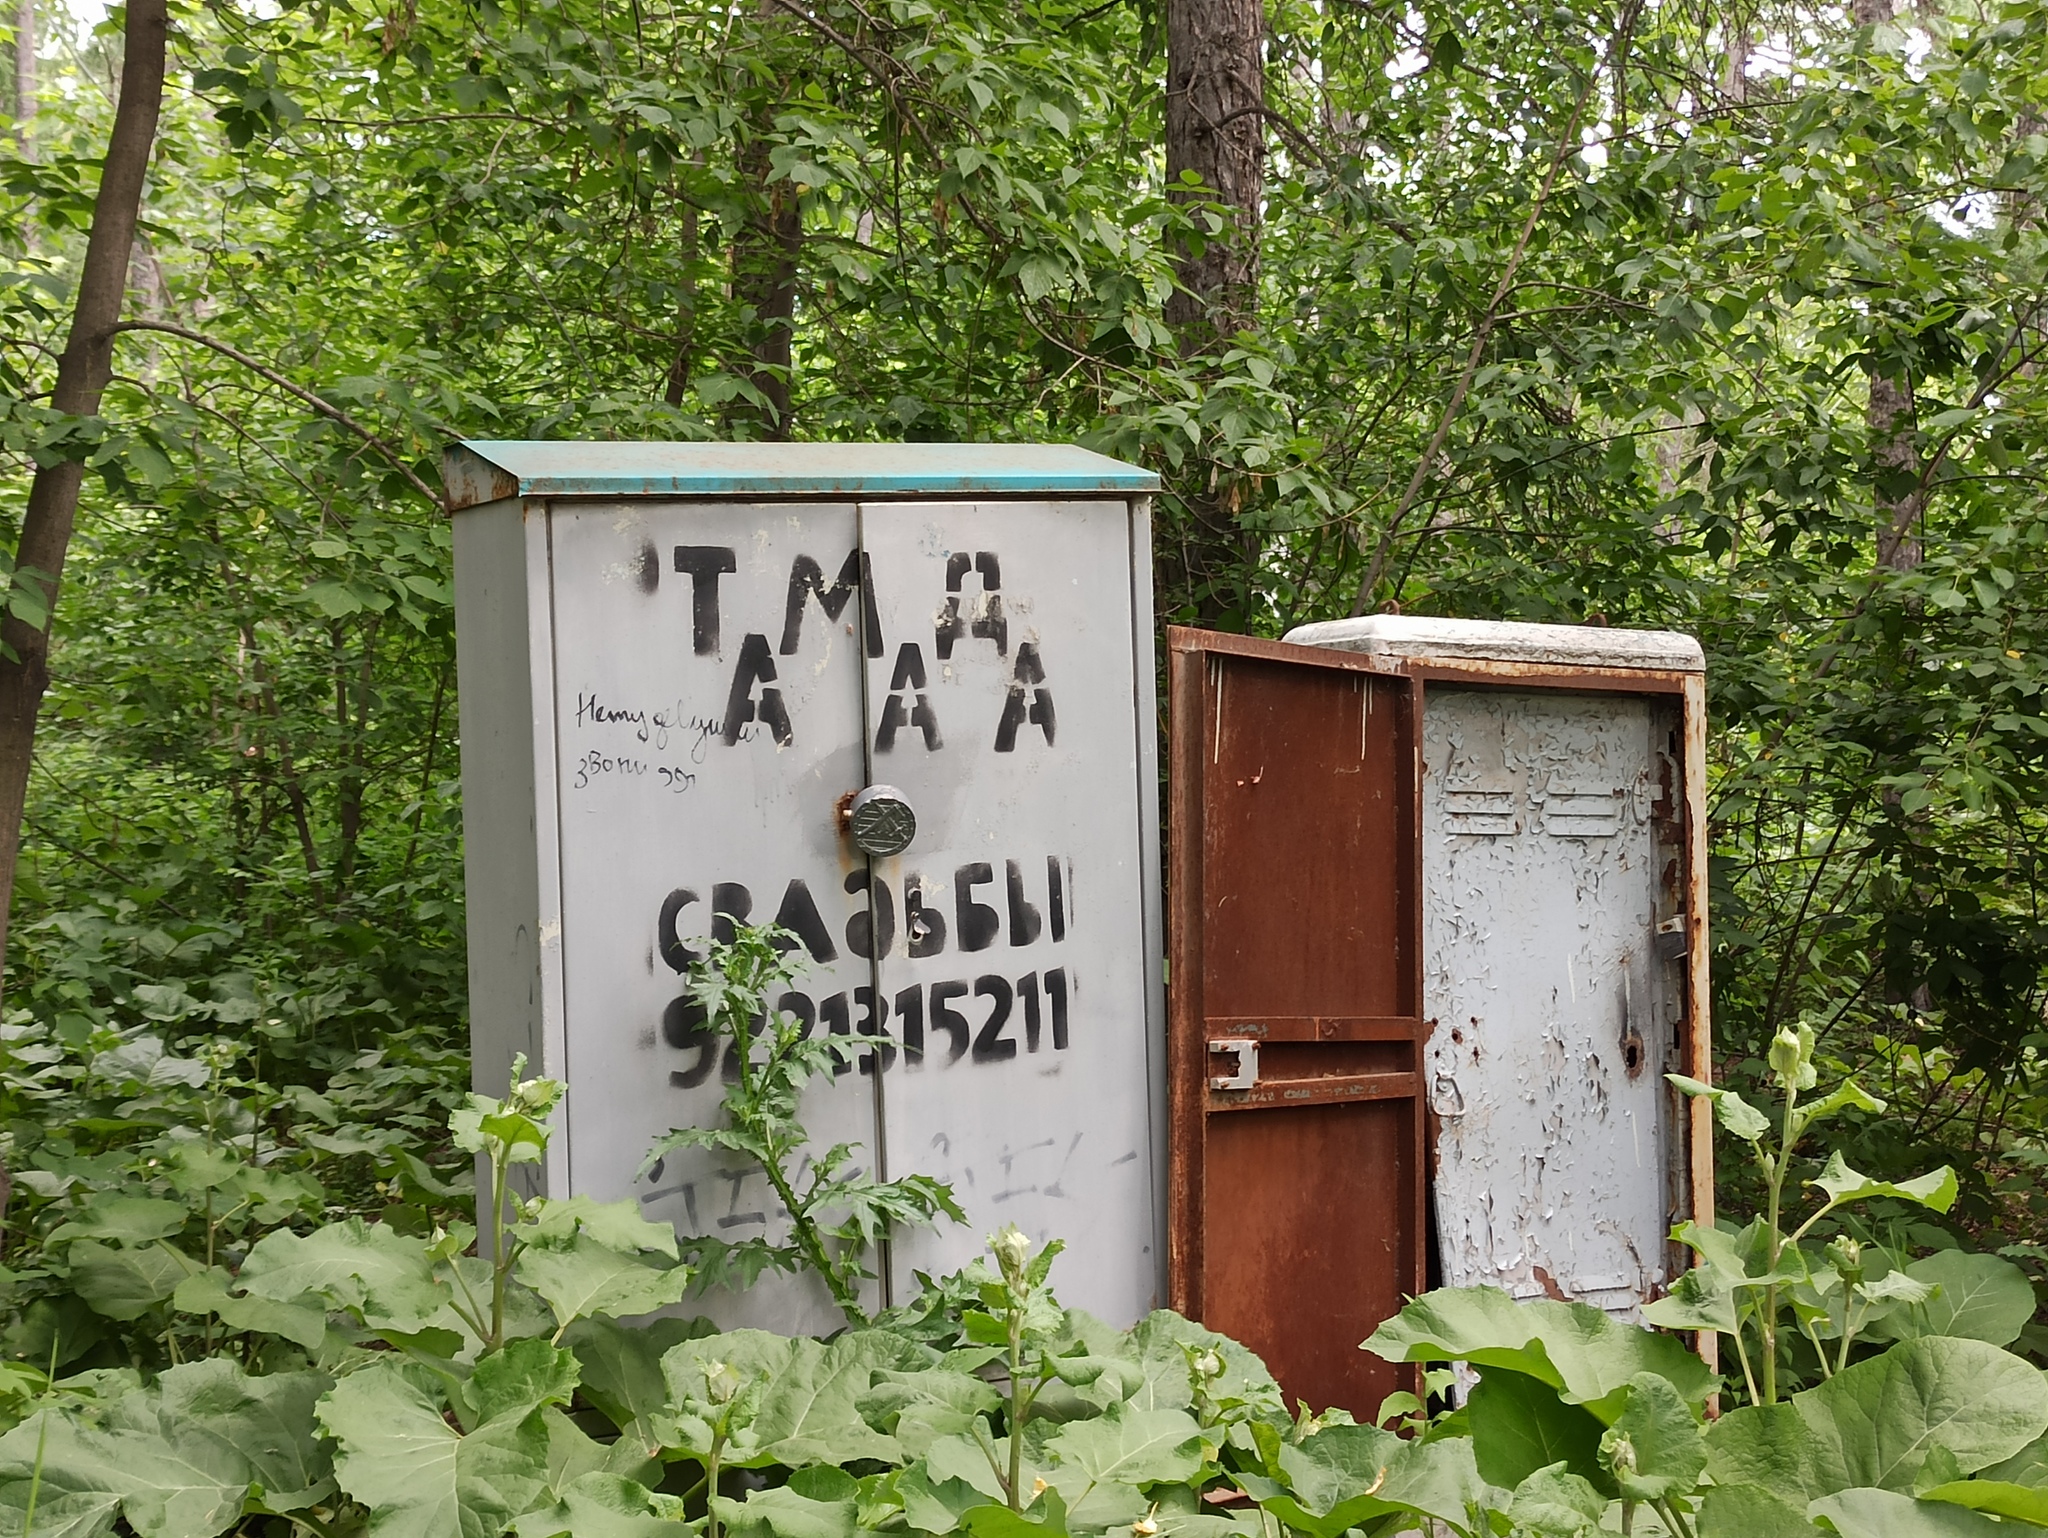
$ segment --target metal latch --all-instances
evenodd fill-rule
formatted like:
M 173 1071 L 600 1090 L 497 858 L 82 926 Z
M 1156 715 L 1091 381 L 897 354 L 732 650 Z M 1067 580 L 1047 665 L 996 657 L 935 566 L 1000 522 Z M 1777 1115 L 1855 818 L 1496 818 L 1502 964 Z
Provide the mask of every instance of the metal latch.
M 1666 961 L 1677 960 L 1685 955 L 1688 947 L 1687 924 L 1687 913 L 1681 912 L 1657 924 L 1655 931 L 1655 952 L 1659 960 Z
M 1208 1043 L 1211 1054 L 1235 1053 L 1237 1057 L 1237 1072 L 1231 1076 L 1213 1076 L 1208 1080 L 1211 1090 L 1247 1090 L 1256 1086 L 1258 1080 L 1259 1046 L 1257 1041 L 1243 1038 L 1213 1039 Z

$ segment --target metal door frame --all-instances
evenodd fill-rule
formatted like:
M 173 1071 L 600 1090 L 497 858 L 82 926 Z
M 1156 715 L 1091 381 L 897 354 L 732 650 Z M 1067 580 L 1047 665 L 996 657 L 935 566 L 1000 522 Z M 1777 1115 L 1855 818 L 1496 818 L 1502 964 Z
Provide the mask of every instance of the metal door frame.
M 1203 853 L 1200 831 L 1205 778 L 1204 731 L 1183 732 L 1172 746 L 1169 842 L 1169 953 L 1174 971 L 1168 978 L 1169 1305 L 1192 1320 L 1202 1318 L 1204 1123 L 1210 1113 L 1208 1023 L 1202 1000 L 1203 936 L 1177 895 L 1201 884 Z M 1374 657 L 1173 626 L 1167 629 L 1170 708 L 1175 719 L 1203 722 L 1207 658 L 1217 656 L 1289 663 L 1333 672 L 1401 677 L 1401 671 Z M 1407 910 L 1400 921 L 1414 938 L 1406 964 L 1406 987 L 1419 1013 L 1423 980 L 1420 935 L 1421 844 L 1420 840 L 1421 688 L 1419 680 L 1404 691 L 1409 741 L 1409 804 L 1401 810 L 1407 830 Z M 1413 1243 L 1412 1291 L 1426 1290 L 1428 1269 L 1427 1164 L 1429 1157 L 1426 1098 L 1421 1091 L 1421 1059 L 1429 1029 L 1418 1013 L 1405 1038 L 1415 1045 L 1415 1130 L 1414 1187 L 1408 1195 L 1420 1229 Z
M 1170 708 L 1177 719 L 1201 719 L 1204 657 L 1224 655 L 1408 680 L 1412 739 L 1419 772 L 1427 688 L 1433 682 L 1465 687 L 1676 697 L 1680 706 L 1685 867 L 1681 873 L 1686 921 L 1684 1016 L 1678 1027 L 1686 1074 L 1703 1082 L 1712 1082 L 1708 909 L 1705 679 L 1700 674 L 1676 670 L 1607 666 L 1564 666 L 1460 657 L 1418 657 L 1338 650 L 1174 626 L 1167 629 Z M 1202 936 L 1177 899 L 1185 883 L 1201 880 L 1201 820 L 1203 759 L 1197 734 L 1183 734 L 1171 761 L 1168 954 L 1175 969 L 1168 987 L 1169 1173 L 1169 1292 L 1172 1306 L 1189 1317 L 1200 1318 L 1202 1137 L 1208 1063 L 1201 1000 Z M 1685 1101 L 1682 1156 L 1692 1221 L 1711 1227 L 1715 1212 L 1711 1106 L 1704 1098 Z M 1421 775 L 1414 774 L 1411 849 L 1414 933 L 1421 936 Z M 1420 1212 L 1428 1214 L 1438 1130 L 1425 1102 Z M 1421 1007 L 1423 958 L 1418 944 L 1413 960 L 1416 999 Z M 1712 1336 L 1699 1335 L 1697 1347 L 1711 1366 L 1716 1356 Z M 1425 1021 L 1419 1044 L 1426 1044 L 1435 1021 Z M 1426 1266 L 1416 1278 L 1417 1294 L 1427 1287 Z

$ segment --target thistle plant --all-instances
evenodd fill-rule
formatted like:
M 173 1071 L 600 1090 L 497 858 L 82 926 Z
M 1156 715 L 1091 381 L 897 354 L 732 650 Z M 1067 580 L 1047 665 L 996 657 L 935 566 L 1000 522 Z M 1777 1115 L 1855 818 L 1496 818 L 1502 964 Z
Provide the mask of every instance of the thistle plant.
M 1644 1308 L 1644 1319 L 1658 1326 L 1723 1333 L 1732 1339 L 1751 1403 L 1777 1403 L 1785 1303 L 1792 1303 L 1793 1322 L 1815 1346 L 1824 1375 L 1846 1366 L 1854 1337 L 1888 1306 L 1923 1300 L 1929 1291 L 1897 1271 L 1871 1276 L 1861 1245 L 1839 1240 L 1820 1267 L 1800 1246 L 1819 1224 L 1847 1205 L 1885 1196 L 1945 1213 L 1957 1198 L 1957 1177 L 1948 1165 L 1909 1181 L 1892 1183 L 1851 1169 L 1837 1149 L 1817 1176 L 1803 1182 L 1823 1199 L 1789 1234 L 1784 1228 L 1788 1180 L 1799 1143 L 1816 1125 L 1848 1108 L 1880 1114 L 1886 1105 L 1849 1078 L 1818 1099 L 1802 1104 L 1801 1095 L 1816 1088 L 1815 1033 L 1807 1022 L 1781 1028 L 1771 1043 L 1767 1063 L 1784 1100 L 1776 1122 L 1737 1093 L 1677 1074 L 1666 1078 L 1686 1095 L 1711 1101 L 1720 1127 L 1749 1146 L 1768 1193 L 1765 1212 L 1737 1234 L 1686 1221 L 1675 1228 L 1672 1237 L 1693 1249 L 1699 1263 L 1675 1283 L 1669 1296 Z M 1841 1338 L 1834 1361 L 1822 1341 L 1822 1329 Z M 1758 1347 L 1753 1361 L 1747 1340 L 1752 1334 Z M 1840 1314 L 1832 1298 L 1840 1291 Z
M 806 1085 L 870 1052 L 881 1054 L 885 1044 L 875 1036 L 812 1035 L 812 1025 L 770 1005 L 797 977 L 802 942 L 781 927 L 736 925 L 731 941 L 714 940 L 688 973 L 688 989 L 710 1035 L 706 1050 L 725 1050 L 730 1067 L 720 1126 L 675 1128 L 655 1145 L 646 1164 L 683 1149 L 704 1149 L 737 1157 L 762 1169 L 789 1218 L 788 1238 L 778 1243 L 761 1236 L 731 1244 L 704 1235 L 689 1241 L 692 1261 L 705 1282 L 747 1287 L 765 1270 L 810 1271 L 821 1279 L 847 1320 L 859 1326 L 872 1322 L 860 1296 L 872 1253 L 891 1233 L 910 1226 L 931 1226 L 941 1217 L 966 1221 L 949 1185 L 923 1174 L 878 1181 L 855 1161 L 858 1144 L 842 1143 L 814 1151 L 798 1109 Z
M 462 1150 L 482 1157 L 486 1166 L 478 1250 L 491 1264 L 488 1307 L 471 1295 L 458 1265 L 449 1271 L 463 1297 L 453 1305 L 490 1351 L 504 1345 L 507 1287 L 525 1241 L 513 1226 L 523 1214 L 509 1181 L 512 1166 L 542 1161 L 550 1138 L 549 1121 L 567 1086 L 552 1078 L 522 1079 L 528 1060 L 523 1052 L 513 1059 L 507 1096 L 497 1099 L 475 1094 L 449 1118 L 453 1143 Z M 452 1260 L 462 1249 L 462 1236 L 437 1236 L 436 1260 Z

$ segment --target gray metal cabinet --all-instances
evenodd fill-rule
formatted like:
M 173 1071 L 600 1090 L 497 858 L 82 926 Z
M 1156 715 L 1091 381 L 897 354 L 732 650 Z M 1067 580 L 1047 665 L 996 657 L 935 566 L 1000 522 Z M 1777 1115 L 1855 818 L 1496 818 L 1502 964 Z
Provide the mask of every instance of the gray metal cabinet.
M 1432 1128 L 1431 1191 L 1438 1267 L 1444 1285 L 1494 1284 L 1518 1296 L 1571 1298 L 1629 1316 L 1688 1263 L 1667 1238 L 1679 1217 L 1712 1216 L 1711 1146 L 1702 1111 L 1667 1085 L 1667 1071 L 1707 1078 L 1703 660 L 1697 641 L 1675 633 L 1376 617 L 1300 628 L 1288 641 L 1362 653 L 1421 686 L 1420 845 L 1423 1012 L 1430 1031 L 1421 1069 Z
M 918 1170 L 951 1180 L 972 1222 L 893 1244 L 871 1301 L 903 1300 L 920 1272 L 956 1269 L 1005 1221 L 1069 1244 L 1058 1278 L 1065 1301 L 1128 1323 L 1159 1299 L 1163 1096 L 1147 474 L 1077 449 L 946 445 L 470 444 L 451 451 L 476 1084 L 497 1092 L 516 1050 L 571 1086 L 541 1183 L 547 1191 L 627 1197 L 684 1232 L 743 1237 L 787 1226 L 760 1174 L 693 1154 L 641 1167 L 660 1133 L 717 1117 L 725 1065 L 683 997 L 682 971 L 722 923 L 775 919 L 803 937 L 809 967 L 781 1004 L 822 1031 L 878 1038 L 838 1079 L 813 1086 L 803 1111 L 818 1142 L 852 1141 L 885 1177 Z M 771 1276 L 746 1295 L 707 1300 L 721 1323 L 828 1329 L 840 1322 L 819 1285 Z M 865 856 L 846 832 L 847 798 L 874 783 L 896 787 L 916 816 L 916 837 L 899 855 Z

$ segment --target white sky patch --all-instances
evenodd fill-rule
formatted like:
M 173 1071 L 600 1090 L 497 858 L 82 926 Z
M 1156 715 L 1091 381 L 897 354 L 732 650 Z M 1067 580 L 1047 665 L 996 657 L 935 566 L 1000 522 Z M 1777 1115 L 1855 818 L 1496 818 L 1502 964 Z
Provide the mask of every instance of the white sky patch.
M 1986 234 L 1995 227 L 1996 213 L 1991 196 L 1973 193 L 1945 206 L 1936 205 L 1930 209 L 1931 216 L 1950 233 L 1959 237 Z
M 65 0 L 65 9 L 71 20 L 76 39 L 81 43 L 90 37 L 93 30 L 106 19 L 110 8 L 107 0 Z
M 1609 154 L 1607 141 L 1611 133 L 1611 123 L 1604 122 L 1596 126 L 1583 126 L 1580 131 L 1581 145 L 1580 158 L 1590 170 L 1597 173 L 1605 168 L 1608 162 Z
M 1418 48 L 1410 47 L 1397 54 L 1382 68 L 1388 80 L 1398 81 L 1408 78 L 1425 70 L 1430 62 L 1427 54 Z
M 1386 77 L 1393 81 L 1403 80 L 1421 72 L 1428 67 L 1430 61 L 1426 52 L 1420 46 L 1410 46 L 1395 55 L 1382 69 Z M 1426 37 L 1428 24 L 1425 16 L 1411 6 L 1407 9 L 1401 29 L 1410 37 Z

